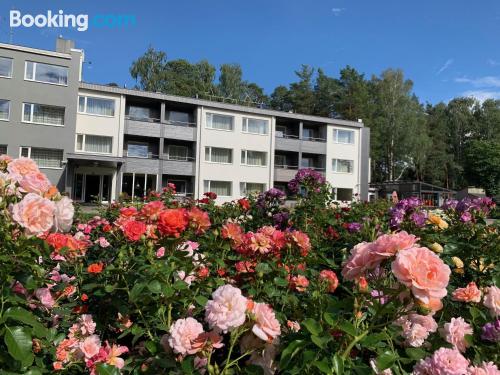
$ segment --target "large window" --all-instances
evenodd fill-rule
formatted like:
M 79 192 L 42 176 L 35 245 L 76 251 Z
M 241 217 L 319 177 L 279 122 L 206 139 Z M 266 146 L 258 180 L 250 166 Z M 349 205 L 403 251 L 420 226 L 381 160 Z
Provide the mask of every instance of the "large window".
M 10 101 L 8 100 L 0 99 L 0 120 L 6 120 L 8 121 L 10 117 Z
M 338 143 L 350 144 L 354 144 L 354 131 L 348 130 L 346 130 L 334 129 L 333 134 L 333 142 Z
M 166 155 L 168 160 L 175 160 L 184 161 L 188 160 L 189 152 L 189 150 L 187 146 L 177 145 L 169 145 L 168 144 L 166 152 L 167 151 Z
M 241 182 L 240 185 L 240 195 L 248 195 L 254 193 L 261 193 L 265 191 L 266 189 L 266 184 L 260 183 L 245 182 Z
M 137 198 L 141 198 L 147 195 L 148 193 L 157 189 L 157 175 L 151 174 L 125 173 L 124 172 L 122 182 L 122 193 L 126 193 L 131 199 Z
M 332 160 L 332 164 L 333 172 L 342 173 L 353 173 L 353 167 L 354 163 L 353 160 L 333 159 Z
M 7 153 L 7 145 L 0 145 L 0 155 L 8 154 Z
M 353 191 L 353 189 L 343 188 L 337 188 L 335 189 L 336 195 L 336 200 L 341 201 L 352 201 Z
M 212 147 L 205 147 L 205 161 L 216 163 L 232 164 L 232 149 Z
M 228 197 L 232 196 L 232 183 L 229 181 L 217 181 L 205 180 L 204 183 L 204 192 L 211 192 L 215 193 L 219 196 L 224 197 Z
M 76 151 L 80 151 L 93 153 L 108 154 L 112 154 L 112 137 L 102 136 L 83 134 L 77 134 Z
M 87 96 L 79 96 L 79 101 L 78 112 L 82 113 L 103 116 L 113 117 L 115 113 L 115 100 L 111 99 L 107 99 Z
M 233 130 L 234 122 L 234 118 L 231 116 L 216 114 L 211 113 L 207 113 L 206 122 L 207 120 L 207 128 L 215 129 L 220 130 L 232 131 Z
M 191 124 L 192 124 L 192 115 L 189 113 L 185 112 L 173 111 L 169 111 L 167 114 L 168 121 L 174 123 L 176 124 L 174 125 L 182 125 L 187 126 Z
M 0 57 L 0 77 L 7 78 L 11 78 L 12 76 L 12 61 L 14 61 L 10 58 L 2 57 Z
M 254 166 L 266 166 L 267 164 L 267 153 L 258 151 L 242 150 L 241 153 L 241 164 L 245 165 Z
M 68 68 L 62 66 L 26 61 L 25 70 L 25 79 L 27 80 L 60 85 L 68 85 Z
M 242 129 L 243 132 L 247 132 L 248 133 L 265 135 L 268 134 L 268 120 L 259 119 L 251 118 L 243 118 Z
M 63 126 L 64 124 L 65 108 L 40 104 L 28 103 L 23 103 L 23 121 L 30 123 L 48 125 Z
M 147 143 L 135 142 L 128 142 L 127 147 L 127 156 L 129 157 L 133 157 L 148 158 L 149 154 L 149 150 L 148 145 Z
M 56 168 L 58 169 L 62 167 L 63 150 L 51 149 L 40 148 L 26 147 L 20 147 L 20 156 L 30 158 L 35 161 L 39 168 Z

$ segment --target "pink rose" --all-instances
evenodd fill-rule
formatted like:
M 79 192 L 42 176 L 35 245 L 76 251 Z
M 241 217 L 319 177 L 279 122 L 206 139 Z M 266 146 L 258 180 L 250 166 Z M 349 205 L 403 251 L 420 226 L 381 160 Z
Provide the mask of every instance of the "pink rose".
M 496 317 L 500 315 L 500 289 L 495 286 L 491 286 L 486 289 L 485 296 L 483 302 L 484 306 L 486 306 L 490 311 L 490 313 L 492 317 Z
M 392 270 L 399 282 L 410 288 L 414 296 L 422 302 L 427 303 L 434 299 L 439 299 L 444 297 L 447 293 L 446 288 L 449 282 L 450 268 L 434 253 L 430 250 L 424 247 L 412 248 L 398 252 L 396 260 L 392 262 Z
M 255 319 L 255 323 L 252 329 L 253 333 L 260 338 L 265 341 L 271 341 L 275 338 L 281 334 L 280 324 L 276 318 L 273 309 L 268 305 L 264 303 L 254 303 L 252 311 L 254 315 Z
M 199 346 L 195 348 L 193 346 L 194 341 L 204 332 L 203 327 L 200 323 L 193 318 L 189 317 L 185 319 L 178 319 L 170 328 L 168 342 L 170 346 L 174 351 L 176 353 L 183 355 L 194 354 L 200 350 Z
M 440 348 L 430 357 L 420 361 L 415 367 L 412 374 L 415 375 L 463 375 L 467 373 L 467 369 L 469 362 L 457 349 Z
M 411 313 L 412 314 L 400 316 L 393 324 L 401 326 L 402 330 L 401 334 L 405 339 L 405 344 L 412 347 L 418 347 L 422 346 L 429 335 L 437 330 L 438 326 L 432 316 L 428 315 L 422 315 Z
M 466 348 L 470 346 L 465 339 L 465 335 L 472 335 L 473 331 L 472 327 L 461 317 L 457 318 L 451 318 L 450 322 L 445 324 L 443 328 L 440 331 L 441 335 L 448 343 L 452 344 L 455 348 L 461 352 L 465 352 Z
M 452 298 L 454 301 L 469 302 L 474 302 L 478 303 L 481 299 L 481 292 L 476 285 L 475 282 L 471 282 L 464 288 L 457 288 L 452 294 Z
M 366 271 L 376 268 L 384 258 L 384 257 L 373 252 L 374 247 L 373 243 L 362 242 L 358 244 L 352 249 L 349 257 L 343 266 L 342 273 L 344 279 L 352 281 L 364 275 Z
M 55 202 L 55 222 L 54 224 L 57 231 L 64 232 L 68 232 L 71 228 L 73 222 L 74 210 L 73 202 L 69 197 L 63 196 L 59 201 Z
M 84 355 L 86 359 L 89 359 L 93 357 L 99 353 L 101 347 L 101 343 L 98 335 L 91 335 L 86 338 L 82 341 L 80 342 L 79 347 L 80 350 Z
M 377 254 L 383 257 L 390 257 L 396 255 L 396 253 L 402 250 L 408 249 L 414 246 L 418 240 L 416 236 L 408 234 L 406 231 L 402 231 L 395 234 L 385 234 L 381 236 L 373 243 L 373 247 L 372 251 Z
M 36 173 L 31 173 L 24 175 L 19 183 L 22 189 L 26 192 L 31 193 L 35 193 L 41 195 L 47 192 L 51 186 L 51 184 L 47 177 L 43 173 L 39 172 L 34 172 Z
M 24 176 L 33 173 L 38 173 L 39 169 L 35 162 L 31 159 L 22 157 L 18 159 L 12 160 L 9 164 L 8 162 L 7 170 L 10 174 L 11 178 L 17 181 L 21 181 Z
M 97 243 L 102 248 L 106 248 L 110 246 L 110 244 L 106 239 L 105 237 L 100 237 L 94 242 Z
M 49 230 L 52 228 L 54 221 L 55 203 L 36 194 L 32 193 L 28 193 L 21 201 L 12 207 L 12 216 L 15 221 L 23 227 L 25 228 L 28 235 L 35 235 L 40 234 Z
M 165 254 L 165 249 L 163 246 L 159 248 L 156 252 L 156 257 L 159 258 L 163 257 Z
M 468 368 L 467 375 L 499 375 L 500 371 L 497 367 L 493 362 L 482 362 L 481 366 L 472 366 Z
M 43 306 L 47 308 L 47 309 L 51 309 L 55 304 L 55 300 L 52 296 L 49 288 L 40 288 L 35 291 L 35 296 L 39 299 Z
M 216 327 L 225 333 L 244 324 L 246 316 L 247 298 L 241 295 L 241 290 L 228 284 L 220 287 L 212 293 L 212 300 L 208 301 L 205 307 L 205 319 L 211 328 Z

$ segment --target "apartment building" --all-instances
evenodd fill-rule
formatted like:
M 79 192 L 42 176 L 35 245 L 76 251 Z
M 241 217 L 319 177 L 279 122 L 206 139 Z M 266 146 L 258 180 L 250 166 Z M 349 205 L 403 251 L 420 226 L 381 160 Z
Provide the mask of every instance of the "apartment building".
M 71 42 L 59 39 L 55 53 L 17 46 L 0 44 L 0 120 L 0 152 L 6 152 L 14 157 L 29 156 L 35 159 L 44 172 L 76 201 L 87 202 L 96 200 L 111 201 L 123 194 L 135 199 L 171 183 L 175 184 L 179 195 L 199 198 L 207 191 L 216 192 L 220 203 L 274 187 L 286 190 L 286 184 L 300 168 L 313 168 L 321 172 L 336 190 L 337 199 L 351 201 L 357 193 L 363 199 L 368 199 L 369 167 L 369 130 L 361 123 L 202 100 L 87 83 L 81 81 L 82 51 L 74 49 Z M 61 70 L 52 70 L 45 74 L 47 67 L 38 68 L 38 64 L 49 64 L 66 69 L 67 73 L 62 79 L 56 74 Z M 30 63 L 36 66 L 42 81 L 30 79 Z M 40 111 L 40 107 L 32 103 L 51 108 Z

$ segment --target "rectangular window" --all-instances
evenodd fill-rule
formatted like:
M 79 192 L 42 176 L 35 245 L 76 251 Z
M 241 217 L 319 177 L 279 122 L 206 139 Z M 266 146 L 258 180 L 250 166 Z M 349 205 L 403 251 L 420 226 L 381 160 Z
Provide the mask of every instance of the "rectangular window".
M 188 184 L 187 181 L 183 180 L 172 180 L 168 179 L 167 182 L 167 184 L 174 184 L 175 186 L 176 195 L 185 196 L 189 193 L 187 187 Z
M 354 164 L 353 160 L 333 159 L 332 160 L 332 164 L 333 172 L 342 173 L 353 173 L 353 168 Z
M 224 197 L 228 197 L 232 196 L 232 183 L 229 181 L 217 181 L 205 180 L 204 183 L 204 192 L 211 192 L 215 193 L 219 196 Z
M 147 143 L 133 142 L 128 142 L 127 147 L 127 156 L 130 157 L 148 158 L 149 154 L 149 148 Z
M 342 188 L 336 188 L 336 200 L 341 201 L 352 201 L 353 191 L 352 189 Z
M 258 151 L 242 150 L 241 153 L 241 164 L 245 165 L 254 166 L 266 166 L 267 164 L 267 153 Z
M 11 78 L 12 76 L 12 61 L 14 61 L 10 58 L 2 57 L 0 57 L 0 77 L 7 78 Z
M 209 147 L 205 147 L 205 161 L 216 163 L 232 164 L 232 149 L 223 148 Z
M 188 160 L 188 151 L 189 153 L 188 147 L 179 145 L 168 145 L 167 148 L 167 159 L 170 160 L 175 160 L 184 161 Z
M 7 145 L 0 145 L 0 155 L 8 154 L 7 153 Z
M 94 97 L 84 96 L 79 96 L 79 107 L 78 112 L 82 113 L 102 116 L 113 117 L 115 114 L 115 100 L 111 99 L 107 99 Z
M 266 184 L 259 183 L 245 182 L 241 182 L 240 185 L 240 195 L 248 195 L 254 193 L 260 193 L 264 192 L 266 188 Z
M 278 167 L 283 167 L 287 165 L 287 160 L 286 155 L 275 154 L 275 166 Z
M 157 186 L 157 175 L 151 174 L 124 173 L 122 180 L 122 194 L 126 194 L 128 197 L 126 198 L 141 198 L 145 196 L 150 192 L 156 190 Z
M 334 129 L 333 134 L 333 142 L 335 143 L 354 144 L 354 131 L 348 130 L 346 130 Z
M 268 134 L 268 120 L 249 118 L 243 118 L 242 129 L 243 132 L 247 132 L 248 133 L 264 135 Z
M 10 101 L 8 100 L 0 99 L 0 120 L 4 120 L 8 121 L 10 117 Z
M 207 128 L 215 129 L 220 130 L 232 131 L 233 129 L 233 124 L 234 118 L 231 116 L 216 114 L 211 113 L 207 113 L 206 122 L 207 120 Z
M 23 103 L 23 122 L 38 124 L 49 125 L 62 126 L 64 125 L 65 109 L 64 107 L 59 107 L 40 104 L 28 103 Z
M 301 160 L 301 168 L 314 168 L 315 164 L 315 162 L 314 158 L 308 157 L 303 157 Z
M 20 147 L 20 156 L 30 158 L 37 164 L 39 168 L 56 168 L 58 169 L 62 167 L 63 150 L 51 149 L 40 148 L 26 147 Z
M 112 143 L 113 139 L 112 137 L 92 135 L 82 134 L 77 134 L 76 149 L 77 151 L 81 151 L 93 153 L 108 154 L 112 154 Z
M 173 111 L 169 111 L 166 116 L 169 122 L 174 123 L 177 125 L 182 125 L 186 126 L 192 124 L 192 116 L 190 113 L 184 112 Z
M 62 66 L 26 61 L 25 70 L 25 80 L 35 81 L 37 82 L 48 83 L 67 86 L 68 82 L 68 68 Z
M 159 111 L 152 108 L 130 105 L 127 109 L 127 114 L 128 118 L 134 120 L 138 120 L 150 122 L 159 122 L 159 116 L 160 118 Z

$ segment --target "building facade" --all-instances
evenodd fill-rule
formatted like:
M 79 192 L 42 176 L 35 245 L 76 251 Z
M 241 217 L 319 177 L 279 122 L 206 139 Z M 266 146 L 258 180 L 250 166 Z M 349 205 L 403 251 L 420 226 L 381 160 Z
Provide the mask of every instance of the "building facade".
M 322 172 L 335 189 L 338 200 L 351 201 L 357 194 L 362 199 L 368 199 L 370 131 L 361 123 L 278 111 L 87 83 L 81 80 L 83 51 L 75 49 L 69 41 L 58 39 L 56 53 L 0 43 L 0 153 L 5 152 L 13 157 L 28 156 L 34 159 L 53 182 L 75 200 L 83 202 L 116 200 L 122 193 L 137 199 L 152 190 L 157 190 L 173 182 L 179 195 L 200 198 L 207 190 L 217 193 L 219 202 L 229 201 L 254 192 L 259 192 L 275 187 L 286 190 L 286 184 L 300 168 L 312 168 Z

